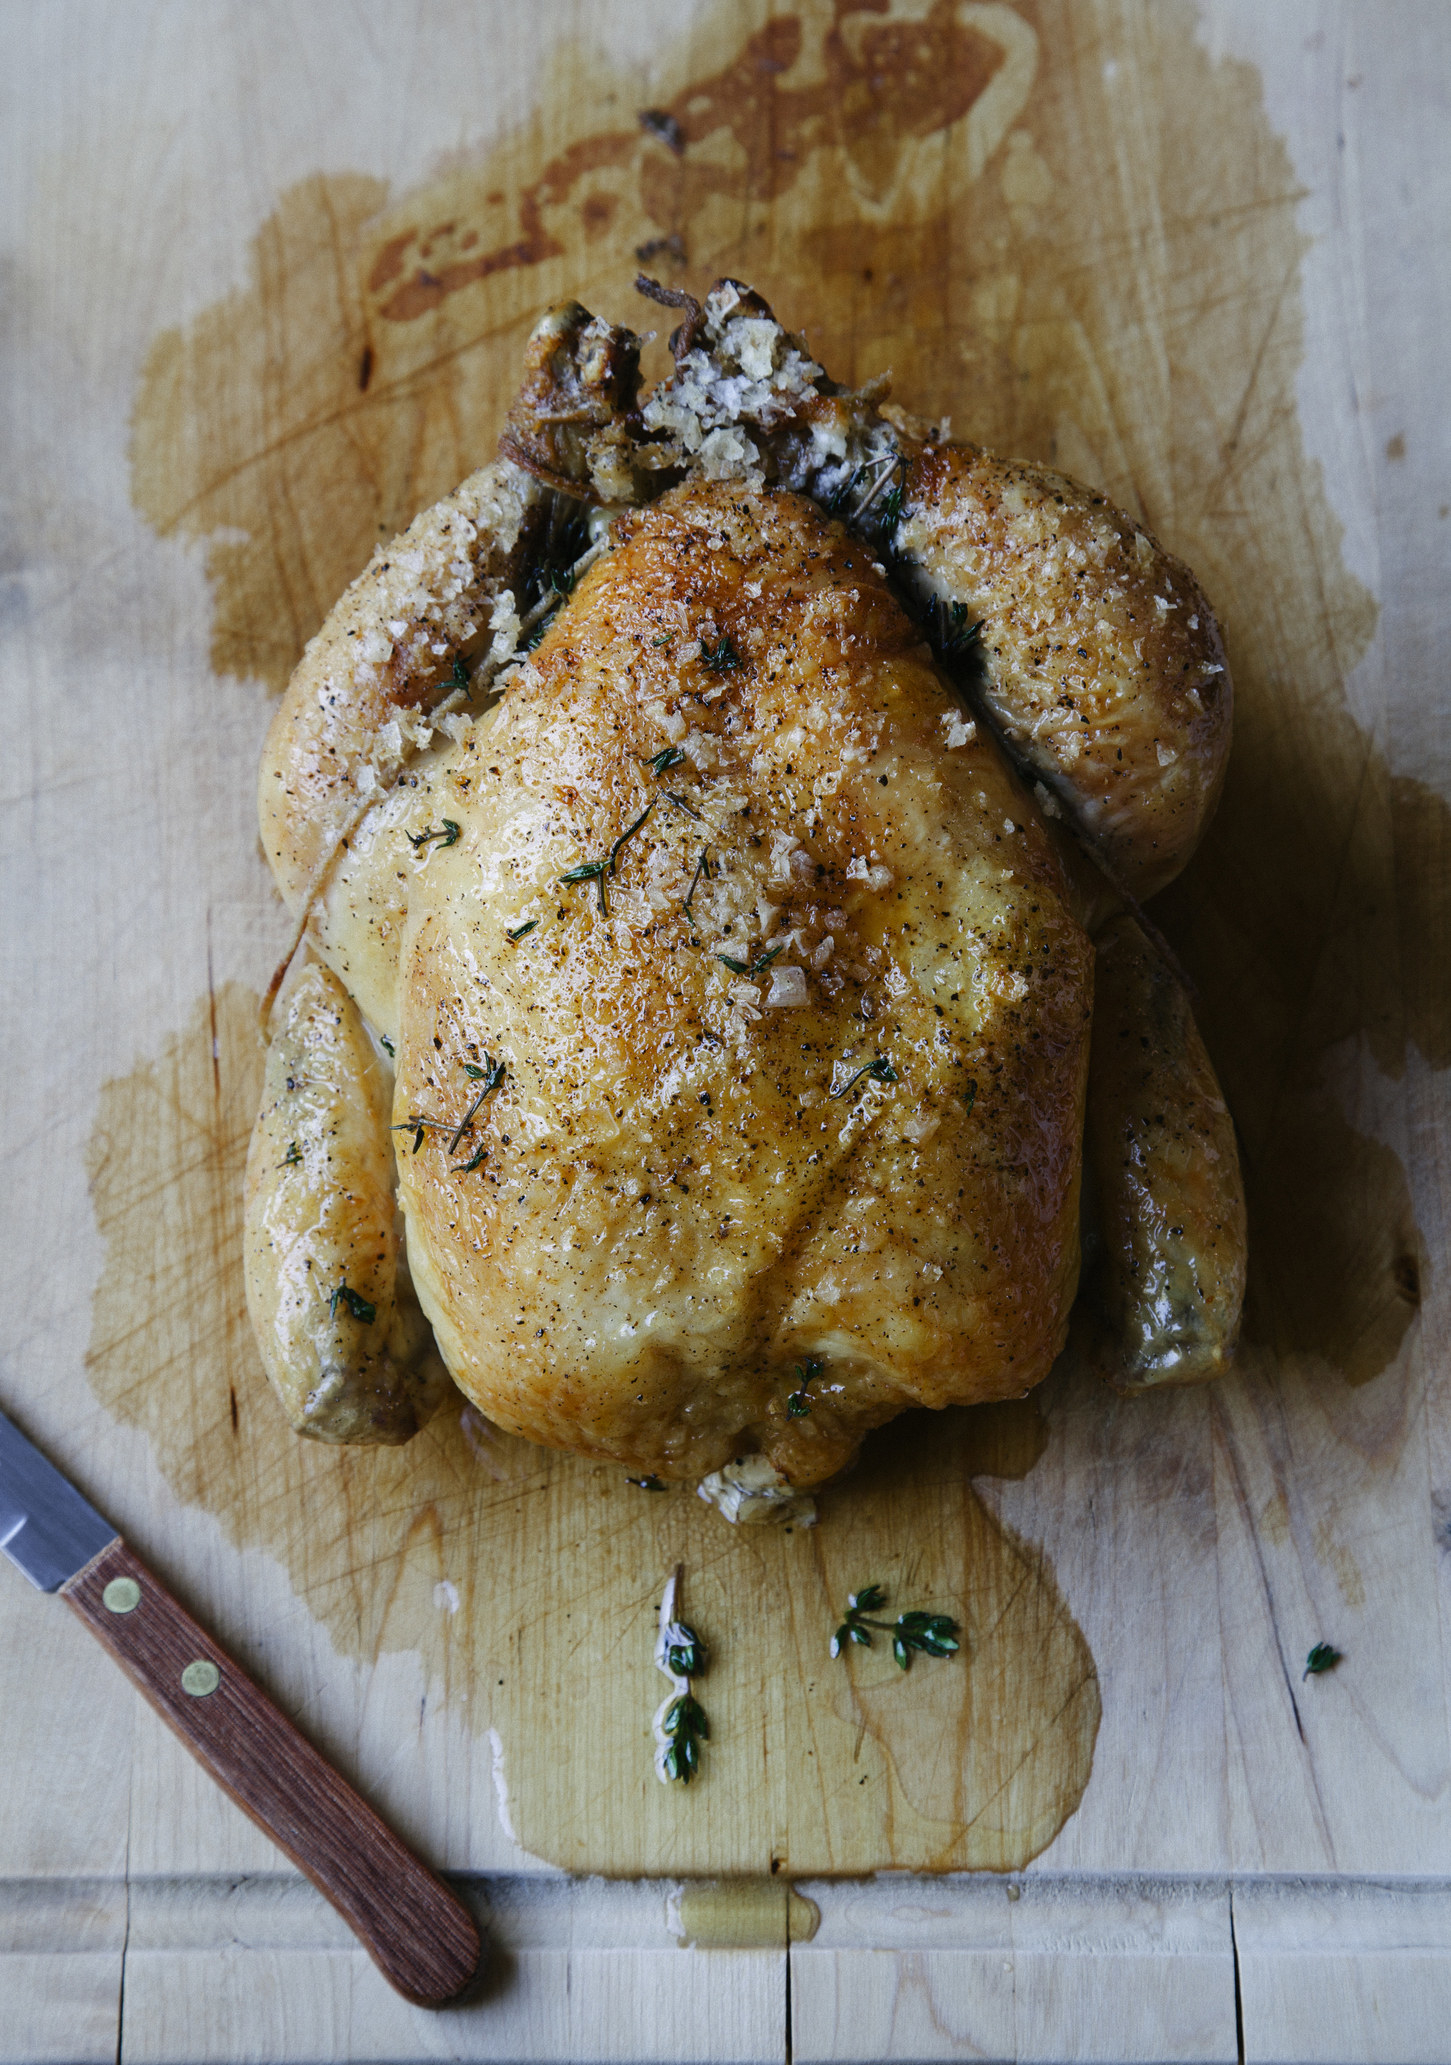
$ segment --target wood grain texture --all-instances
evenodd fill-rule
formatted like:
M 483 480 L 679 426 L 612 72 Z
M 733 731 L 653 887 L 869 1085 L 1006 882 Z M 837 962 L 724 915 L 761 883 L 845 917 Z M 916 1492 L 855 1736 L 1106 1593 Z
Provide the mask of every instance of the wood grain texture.
M 1247 2056 L 1434 2056 L 1449 1958 L 1426 1918 L 1451 1849 L 1451 1364 L 1448 1360 L 1447 900 L 1451 855 L 1443 654 L 1451 450 L 1442 361 L 1451 319 L 1448 15 L 1422 0 L 891 4 L 886 14 L 802 4 L 333 4 L 115 10 L 56 0 L 7 12 L 0 183 L 7 392 L 0 662 L 13 716 L 0 809 L 6 888 L 0 1002 L 11 1182 L 0 1191 L 1 1396 L 160 1568 L 215 1603 L 217 1633 L 424 1853 L 459 1869 L 539 1875 L 541 1855 L 673 1869 L 964 1858 L 964 1823 L 921 1813 L 922 1741 L 949 1762 L 970 1715 L 969 1789 L 1010 1768 L 1014 1684 L 1043 1712 L 1042 1629 L 1092 1661 L 1100 1725 L 1039 1735 L 1049 1803 L 1006 1832 L 1059 1827 L 1031 1878 L 1188 1875 L 1232 1891 Z M 1240 744 L 1214 835 L 1156 913 L 1198 981 L 1202 1022 L 1246 1141 L 1256 1259 L 1250 1353 L 1215 1395 L 1117 1404 L 1065 1367 L 989 1468 L 965 1428 L 920 1524 L 904 1456 L 865 1476 L 799 1568 L 740 1554 L 718 1523 L 580 1472 L 558 1476 L 456 1416 L 398 1477 L 341 1458 L 328 1476 L 273 1439 L 228 1261 L 251 1057 L 227 1002 L 266 983 L 280 928 L 252 825 L 251 777 L 274 683 L 372 542 L 487 450 L 519 339 L 540 302 L 576 290 L 629 320 L 636 245 L 669 277 L 755 276 L 846 378 L 894 365 L 900 399 L 1100 483 L 1193 563 L 1225 617 L 1241 704 Z M 16 2055 L 128 2054 L 340 2058 L 373 2027 L 386 2056 L 434 2055 L 440 2042 L 344 1941 L 323 1941 L 285 1905 L 245 1947 L 138 1928 L 151 1885 L 203 1886 L 274 1869 L 274 1852 L 66 1616 L 17 1587 L 0 1598 L 0 1891 L 88 1872 L 122 1890 L 134 1927 L 7 1948 L 0 1983 Z M 632 1907 L 616 1933 L 522 1947 L 456 2053 L 680 2045 L 696 1999 L 718 2055 L 781 2055 L 785 1951 L 731 1970 L 651 1936 Z M 887 1686 L 791 1681 L 834 1583 L 863 1581 L 856 1545 L 972 1597 L 1005 1649 L 951 1714 L 935 1705 L 972 1677 Z M 803 2047 L 908 2020 L 971 2046 L 979 1939 L 832 1938 L 796 1949 Z M 660 1577 L 683 1549 L 721 1655 L 713 1775 L 687 1805 L 636 1787 L 656 1685 L 641 1647 Z M 1058 2000 L 1075 2002 L 1065 2042 L 1145 2043 L 1180 1967 L 1129 1929 L 1134 1985 L 1108 1953 L 1112 1903 L 1092 1954 L 1063 1941 L 1018 1960 L 1004 2042 L 1052 2044 Z M 413 314 L 394 297 L 422 272 L 523 243 L 528 198 L 557 252 L 471 280 Z M 929 83 L 889 62 L 930 15 L 940 37 L 1011 39 L 1019 57 Z M 1381 1882 L 1375 1936 L 1333 1938 L 1305 1873 L 1323 1887 Z M 1214 2014 L 1162 2024 L 1165 2047 L 1222 2043 L 1223 1951 L 1188 1964 Z M 677 159 L 634 120 L 699 88 L 712 126 Z M 1301 1683 L 1304 1652 L 1323 1637 L 1346 1652 L 1330 1679 Z M 949 1884 L 897 1884 L 926 1916 Z M 1284 1929 L 1250 1929 L 1250 1891 Z
M 63 1587 L 61 1595 L 213 1777 L 342 1914 L 394 1989 L 419 2006 L 436 2007 L 456 1998 L 476 1976 L 482 1950 L 477 1929 L 466 1911 L 180 1605 L 123 1541 L 117 1540 Z

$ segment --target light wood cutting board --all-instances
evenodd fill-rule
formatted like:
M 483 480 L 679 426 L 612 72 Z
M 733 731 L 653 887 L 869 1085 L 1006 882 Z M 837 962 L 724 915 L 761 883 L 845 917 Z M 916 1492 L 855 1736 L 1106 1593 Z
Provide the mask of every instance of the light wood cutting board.
M 1053 1864 L 1081 1870 L 1438 1870 L 1449 1852 L 1451 1764 L 1436 1558 L 1450 1505 L 1439 1310 L 1447 1015 L 1445 929 L 1451 747 L 1431 715 L 1433 606 L 1410 543 L 1435 514 L 1446 456 L 1406 442 L 1427 416 L 1432 357 L 1401 333 L 1393 372 L 1349 414 L 1336 380 L 1365 348 L 1306 229 L 1329 206 L 1285 141 L 1286 105 L 1351 90 L 1309 7 L 1264 34 L 1273 89 L 1191 5 L 851 1 L 601 10 L 440 7 L 394 52 L 386 16 L 318 3 L 305 12 L 219 7 L 211 40 L 182 6 L 153 9 L 145 36 L 61 7 L 25 24 L 24 75 L 40 82 L 14 133 L 16 454 L 8 486 L 22 558 L 7 633 L 14 761 L 8 1034 L 16 1179 L 6 1202 L 14 1326 L 3 1397 L 434 1856 L 471 1868 L 545 1860 L 583 1871 L 843 1873 Z M 1118 1403 L 1068 1360 L 1027 1406 L 904 1419 L 824 1499 L 814 1532 L 736 1535 L 695 1500 L 502 1437 L 456 1405 L 405 1452 L 340 1454 L 294 1442 L 267 1395 L 241 1307 L 239 1178 L 261 1073 L 253 1004 L 287 928 L 256 851 L 251 784 L 265 718 L 303 643 L 374 544 L 490 454 L 525 334 L 544 304 L 573 293 L 610 318 L 647 322 L 628 284 L 638 264 L 698 291 L 723 272 L 755 283 L 845 381 L 892 369 L 897 399 L 1003 451 L 1042 458 L 1105 488 L 1193 565 L 1222 612 L 1239 697 L 1236 758 L 1216 826 L 1156 915 L 1184 958 L 1243 1139 L 1253 1222 L 1251 1313 L 1240 1371 L 1213 1391 Z M 133 1839 L 140 1869 L 224 1869 L 266 1853 L 159 1740 L 119 1760 L 79 1746 L 101 1693 L 71 1651 L 36 1674 L 31 1601 L 17 1609 L 3 1680 L 28 1770 L 85 1772 L 88 1802 L 24 1798 L 8 1868 L 57 1870 Z M 699 1785 L 665 1790 L 650 1775 L 653 1610 L 674 1563 L 715 1660 L 701 1690 L 715 1730 Z M 899 1675 L 883 1652 L 832 1664 L 825 1647 L 846 1590 L 869 1580 L 964 1622 L 965 1654 Z M 1302 1683 L 1305 1652 L 1323 1638 L 1346 1652 L 1334 1677 Z

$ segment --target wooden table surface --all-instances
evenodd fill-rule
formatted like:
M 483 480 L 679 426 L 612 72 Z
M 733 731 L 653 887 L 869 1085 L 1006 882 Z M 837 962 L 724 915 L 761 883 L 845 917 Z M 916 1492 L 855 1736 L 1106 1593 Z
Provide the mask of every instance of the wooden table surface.
M 1006 2058 L 1444 2060 L 1451 2026 L 1451 1733 L 1443 1601 L 1451 1527 L 1445 1267 L 1451 754 L 1443 690 L 1451 462 L 1443 367 L 1451 334 L 1451 18 L 1439 5 L 1185 0 L 706 0 L 706 4 L 176 0 L 7 2 L 0 133 L 5 423 L 0 619 L 6 703 L 3 1037 L 9 1065 L 0 1397 L 371 1799 L 480 1904 L 495 1952 L 485 1998 L 435 2018 L 396 2001 L 305 1883 L 202 1776 L 60 1606 L 0 1571 L 0 2060 Z M 488 455 L 531 320 L 565 294 L 646 326 L 629 284 L 637 256 L 696 291 L 722 271 L 752 280 L 843 380 L 892 369 L 900 401 L 1101 485 L 1193 564 L 1221 611 L 1239 696 L 1236 756 L 1216 826 L 1155 914 L 1185 959 L 1243 1141 L 1253 1219 L 1250 1314 L 1240 1368 L 1217 1389 L 1121 1403 L 1067 1359 L 1027 1406 L 906 1420 L 877 1441 L 808 1534 L 739 1537 L 699 1504 L 503 1437 L 456 1404 L 405 1452 L 337 1454 L 293 1441 L 267 1395 L 241 1306 L 239 1177 L 261 1072 L 254 1009 L 286 930 L 256 844 L 252 784 L 261 730 L 302 643 L 374 544 Z M 653 1603 L 676 1560 L 714 1653 L 706 1777 L 667 1792 L 648 1773 Z M 963 1619 L 966 1654 L 899 1679 L 885 1658 L 826 1659 L 834 1603 L 868 1577 Z M 1318 1640 L 1345 1652 L 1333 1674 L 1301 1679 Z M 674 116 L 682 150 L 639 123 L 642 108 Z

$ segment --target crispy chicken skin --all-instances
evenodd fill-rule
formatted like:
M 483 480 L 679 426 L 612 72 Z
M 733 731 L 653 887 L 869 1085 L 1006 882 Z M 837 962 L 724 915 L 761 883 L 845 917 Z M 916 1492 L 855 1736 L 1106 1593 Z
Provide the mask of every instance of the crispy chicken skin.
M 1213 615 L 1191 575 L 1126 515 L 1047 469 L 998 460 L 832 382 L 751 291 L 724 281 L 704 303 L 644 284 L 683 309 L 672 378 L 641 400 L 637 339 L 568 303 L 540 321 L 496 460 L 379 551 L 309 646 L 268 735 L 259 788 L 265 848 L 315 963 L 286 991 L 248 1178 L 248 1297 L 270 1375 L 296 1425 L 334 1440 L 402 1440 L 440 1395 L 409 1276 L 453 1378 L 494 1421 L 537 1440 L 671 1478 L 706 1474 L 727 1517 L 784 1515 L 905 1405 L 982 1401 L 1026 1392 L 1061 1350 L 1077 1288 L 1086 1096 L 1101 1369 L 1131 1389 L 1217 1374 L 1232 1358 L 1243 1288 L 1244 1209 L 1233 1131 L 1183 990 L 1135 905 L 1181 869 L 1215 806 L 1229 745 L 1233 696 Z M 369 1028 L 398 1063 L 391 1119 L 407 1257 L 393 1221 L 393 1161 Z
M 486 1056 L 506 1063 L 462 1154 L 437 1131 L 400 1165 L 414 1275 L 455 1379 L 494 1421 L 535 1439 L 678 1478 L 758 1450 L 795 1485 L 815 1484 L 849 1460 L 866 1430 L 907 1406 L 1019 1395 L 1044 1374 L 1062 1345 L 1077 1278 L 1078 1155 L 1090 1019 L 1091 948 L 1066 903 L 1064 877 L 1018 783 L 987 740 L 943 741 L 962 726 L 920 638 L 862 543 L 785 490 L 686 486 L 618 526 L 616 548 L 588 577 L 489 729 L 468 739 L 441 784 L 462 837 L 434 857 L 409 898 L 397 1112 L 461 1115 Z M 649 809 L 604 880 L 560 885 L 570 870 L 604 854 Z M 821 1360 L 807 1416 L 786 1410 L 808 1360 Z M 683 738 L 681 766 L 656 776 L 650 759 Z
M 1233 1125 L 1180 982 L 1131 916 L 1113 919 L 1098 936 L 1087 1146 L 1095 1186 L 1100 1250 L 1094 1287 L 1103 1322 L 1098 1332 L 1096 1360 L 1107 1379 L 1123 1391 L 1197 1382 L 1223 1373 L 1229 1362 L 1245 1288 L 1246 1225 Z

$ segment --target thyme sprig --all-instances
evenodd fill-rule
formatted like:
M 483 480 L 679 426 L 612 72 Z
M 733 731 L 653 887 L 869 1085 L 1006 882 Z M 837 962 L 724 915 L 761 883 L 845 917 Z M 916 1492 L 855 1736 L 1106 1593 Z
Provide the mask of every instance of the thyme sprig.
M 895 1083 L 901 1079 L 885 1057 L 878 1056 L 860 1069 L 844 1084 L 828 1093 L 834 1100 L 844 1097 L 865 1077 L 870 1077 L 873 1081 L 885 1084 Z
M 376 1306 L 344 1282 L 340 1282 L 331 1295 L 329 1302 L 330 1319 L 335 1320 L 339 1303 L 343 1303 L 352 1317 L 369 1326 L 376 1321 Z
M 482 1085 L 450 1140 L 446 1153 L 451 1154 L 456 1152 L 463 1135 L 471 1126 L 475 1115 L 486 1099 L 498 1085 L 504 1074 L 505 1066 L 502 1060 L 496 1061 L 486 1054 L 487 1070 L 470 1063 L 464 1063 L 465 1074 Z M 478 1166 L 476 1159 L 469 1167 Z
M 1319 1642 L 1310 1649 L 1307 1657 L 1305 1670 L 1302 1676 L 1302 1682 L 1312 1675 L 1321 1675 L 1335 1668 L 1343 1659 L 1342 1653 L 1329 1643 Z
M 574 885 L 591 881 L 596 883 L 601 913 L 608 918 L 609 909 L 606 885 L 606 876 L 616 874 L 619 854 L 625 845 L 643 825 L 655 807 L 653 799 L 646 809 L 619 835 L 605 857 L 582 863 L 556 878 L 561 885 Z
M 891 1635 L 894 1659 L 904 1673 L 910 1666 L 914 1651 L 938 1658 L 948 1657 L 958 1651 L 959 1624 L 948 1616 L 915 1610 L 900 1614 L 894 1623 L 868 1617 L 886 1604 L 886 1593 L 875 1583 L 849 1595 L 845 1615 L 829 1645 L 832 1658 L 840 1657 L 849 1645 L 872 1646 L 872 1628 Z
M 684 814 L 698 822 L 703 821 L 702 813 L 687 800 L 674 791 L 665 790 L 664 794 L 669 801 Z
M 445 817 L 442 821 L 442 829 L 427 828 L 419 834 L 408 833 L 407 836 L 415 851 L 421 851 L 430 841 L 437 841 L 445 848 L 453 846 L 459 840 L 461 828 L 458 822 Z
M 407 1121 L 393 1124 L 388 1130 L 415 1134 L 412 1152 L 416 1155 L 420 1150 L 427 1130 L 452 1131 L 454 1121 L 414 1113 Z
M 808 1392 L 810 1383 L 822 1374 L 824 1366 L 818 1358 L 808 1358 L 804 1363 L 796 1366 L 795 1373 L 798 1380 L 798 1388 L 787 1396 L 786 1405 L 788 1416 L 798 1418 L 810 1416 L 812 1406 Z
M 728 955 L 718 954 L 716 959 L 735 975 L 746 977 L 753 977 L 762 972 L 774 962 L 785 949 L 785 941 L 759 954 L 749 963 Z
M 711 1737 L 707 1715 L 693 1695 L 691 1681 L 706 1669 L 707 1647 L 693 1628 L 674 1617 L 683 1579 L 683 1567 L 678 1565 L 669 1579 L 661 1602 L 654 1660 L 657 1668 L 671 1681 L 672 1691 L 657 1710 L 654 1721 L 656 1771 L 662 1782 L 690 1783 L 700 1767 L 700 1744 Z

